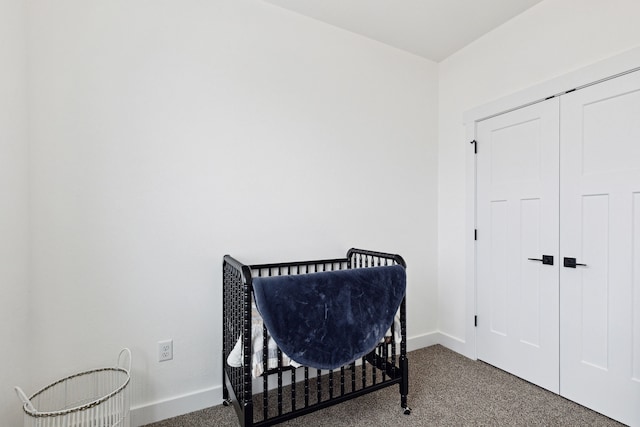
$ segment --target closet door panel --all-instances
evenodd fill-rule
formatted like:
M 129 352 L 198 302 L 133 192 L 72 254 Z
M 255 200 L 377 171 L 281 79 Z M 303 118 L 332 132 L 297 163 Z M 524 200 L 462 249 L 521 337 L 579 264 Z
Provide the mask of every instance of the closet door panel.
M 640 330 L 637 323 L 640 312 L 640 299 L 638 223 L 638 195 L 640 191 L 640 73 L 636 72 L 561 96 L 561 191 L 560 252 L 562 257 L 575 258 L 577 266 L 560 268 L 560 340 L 561 344 L 560 393 L 564 396 L 628 424 L 640 426 L 640 379 L 638 375 Z
M 558 169 L 559 108 L 557 99 L 551 99 L 480 122 L 477 131 L 477 187 L 478 207 L 477 218 L 478 358 L 557 393 L 559 376 L 558 339 Z M 556 261 L 553 265 L 541 263 L 542 255 L 554 256 Z

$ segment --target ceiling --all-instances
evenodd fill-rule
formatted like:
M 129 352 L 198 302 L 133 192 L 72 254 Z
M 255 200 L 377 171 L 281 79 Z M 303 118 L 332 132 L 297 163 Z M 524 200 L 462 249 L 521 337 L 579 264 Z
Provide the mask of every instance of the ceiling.
M 415 54 L 434 61 L 439 62 L 476 39 L 543 0 L 264 0 L 267 2 Z

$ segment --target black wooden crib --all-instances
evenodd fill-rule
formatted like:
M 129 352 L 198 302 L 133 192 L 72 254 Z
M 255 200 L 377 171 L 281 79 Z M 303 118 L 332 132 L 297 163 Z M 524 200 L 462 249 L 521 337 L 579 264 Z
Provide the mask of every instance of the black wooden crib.
M 401 408 L 406 415 L 411 413 L 407 405 L 408 383 L 408 362 L 406 352 L 406 307 L 403 287 L 391 326 L 382 339 L 373 341 L 373 350 L 342 366 L 321 369 L 300 365 L 274 342 L 275 331 L 268 331 L 266 315 L 263 323 L 256 308 L 260 308 L 259 287 L 271 280 L 288 280 L 295 285 L 309 279 L 322 278 L 332 274 L 349 279 L 348 275 L 360 272 L 374 274 L 387 268 L 400 269 L 404 279 L 405 263 L 402 256 L 360 249 L 350 249 L 345 258 L 252 265 L 246 265 L 226 254 L 223 261 L 223 396 L 225 405 L 235 407 L 241 426 L 265 426 L 275 424 L 397 384 L 399 388 Z

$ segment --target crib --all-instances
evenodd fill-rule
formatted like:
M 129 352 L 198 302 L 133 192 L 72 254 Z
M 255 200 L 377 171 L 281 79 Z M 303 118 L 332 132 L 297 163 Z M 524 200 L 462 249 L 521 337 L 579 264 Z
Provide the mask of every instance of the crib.
M 327 369 L 312 368 L 289 362 L 287 354 L 275 345 L 265 324 L 256 323 L 254 283 L 264 278 L 287 276 L 294 280 L 309 274 L 332 272 L 339 274 L 350 274 L 355 269 L 389 266 L 402 266 L 403 273 L 407 265 L 401 256 L 387 253 L 351 248 L 344 258 L 251 265 L 244 264 L 228 255 L 223 258 L 223 402 L 225 406 L 233 406 L 242 426 L 265 426 L 280 423 L 390 386 L 399 385 L 400 409 L 405 415 L 409 415 L 411 411 L 407 404 L 408 386 L 408 363 L 406 351 L 406 304 L 404 292 L 392 325 L 385 337 L 376 344 L 374 349 L 358 359 L 337 368 Z M 230 365 L 232 352 L 239 352 L 239 363 Z M 261 357 L 256 365 L 255 354 Z M 375 270 L 365 270 L 370 274 Z M 259 332 L 256 340 L 256 327 Z

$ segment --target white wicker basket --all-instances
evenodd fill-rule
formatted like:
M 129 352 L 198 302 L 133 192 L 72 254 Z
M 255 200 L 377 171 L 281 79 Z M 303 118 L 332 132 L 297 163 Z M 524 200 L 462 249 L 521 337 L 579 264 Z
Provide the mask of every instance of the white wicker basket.
M 24 427 L 130 427 L 129 407 L 130 409 L 128 385 L 130 381 L 131 353 L 128 348 L 124 348 L 120 353 L 115 367 L 100 368 L 75 374 L 60 380 L 41 389 L 28 398 L 20 387 L 15 387 L 16 392 L 24 404 Z M 128 359 L 127 367 L 122 367 L 124 359 Z

